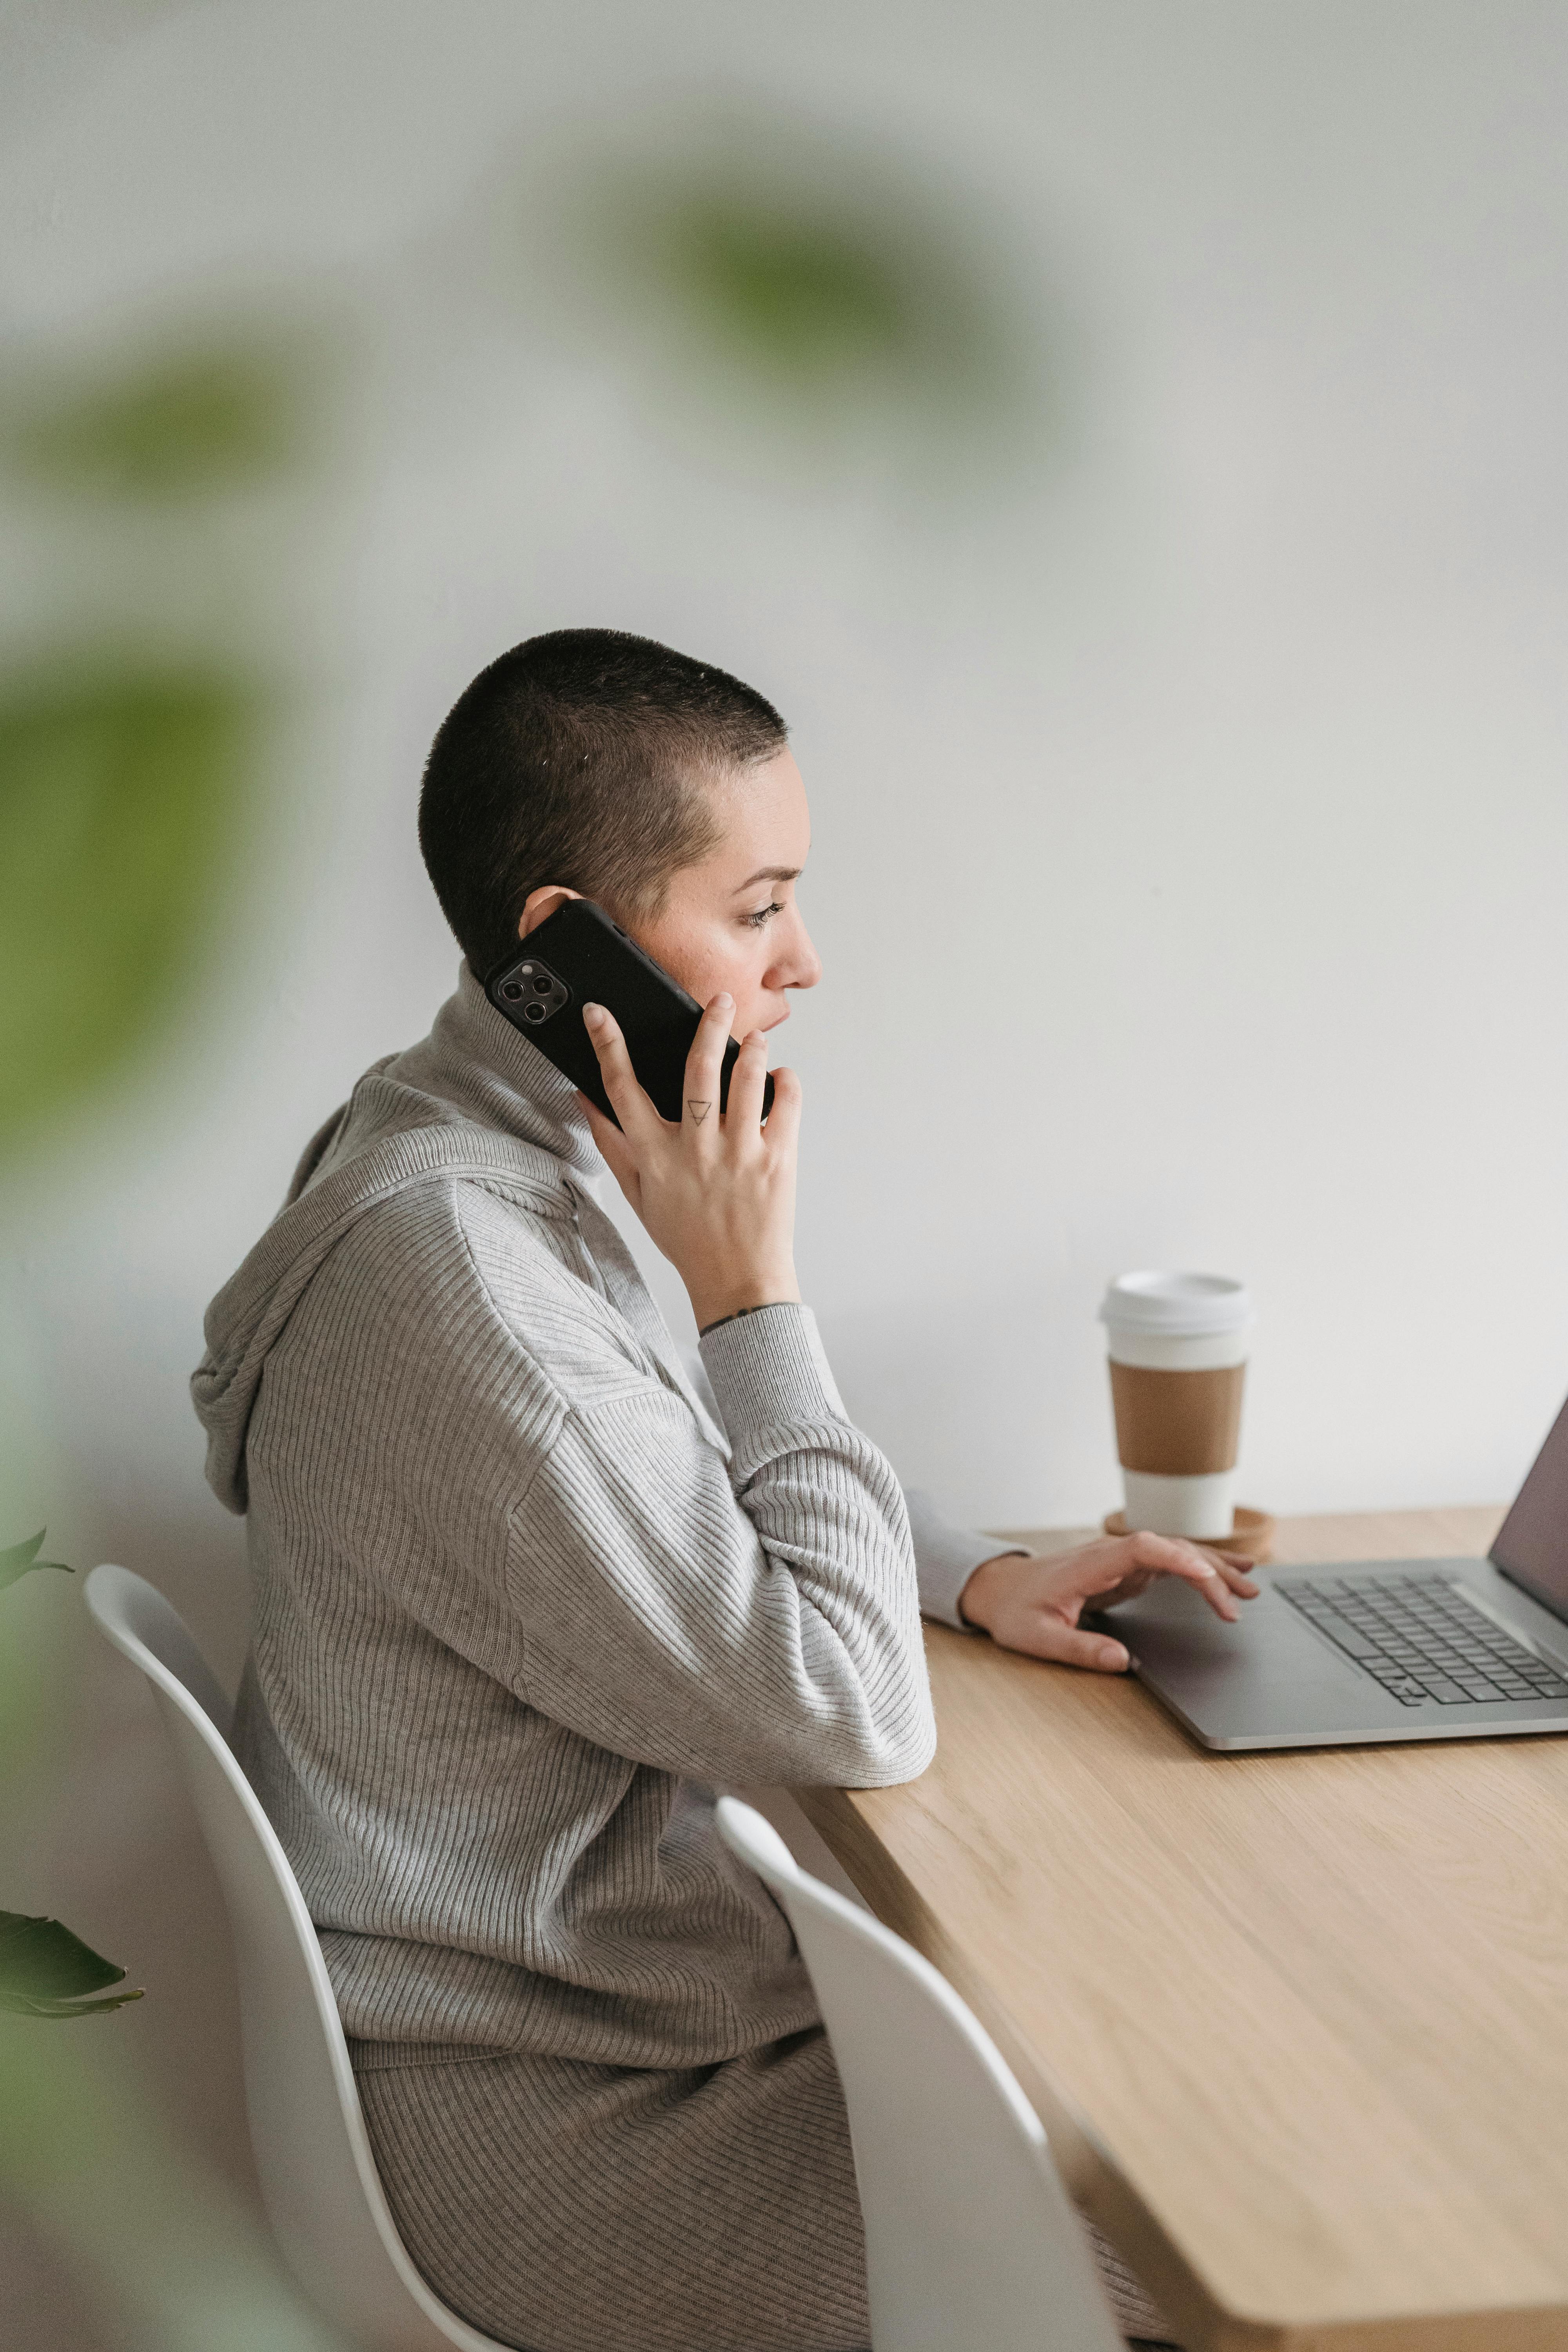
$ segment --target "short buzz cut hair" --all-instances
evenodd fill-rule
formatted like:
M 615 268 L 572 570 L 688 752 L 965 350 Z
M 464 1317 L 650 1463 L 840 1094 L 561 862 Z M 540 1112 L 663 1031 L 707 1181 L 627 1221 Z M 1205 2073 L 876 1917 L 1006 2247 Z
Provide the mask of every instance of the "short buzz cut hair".
M 425 769 L 419 805 L 420 848 L 443 911 L 473 971 L 484 980 L 516 945 L 524 902 L 540 887 L 560 884 L 597 901 L 623 921 L 658 913 L 674 873 L 702 859 L 717 845 L 721 828 L 707 785 L 775 754 L 788 740 L 784 721 L 766 698 L 728 673 L 643 637 L 608 629 L 577 628 L 533 636 L 497 658 L 468 686 L 439 729 Z

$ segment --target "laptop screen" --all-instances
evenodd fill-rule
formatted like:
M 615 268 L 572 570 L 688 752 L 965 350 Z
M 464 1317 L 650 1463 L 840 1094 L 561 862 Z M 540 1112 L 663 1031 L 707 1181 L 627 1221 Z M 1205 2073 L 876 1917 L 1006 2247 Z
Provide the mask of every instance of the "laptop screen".
M 1497 1536 L 1489 1556 L 1493 1564 L 1560 1617 L 1568 1622 L 1568 1406 L 1563 1405 Z

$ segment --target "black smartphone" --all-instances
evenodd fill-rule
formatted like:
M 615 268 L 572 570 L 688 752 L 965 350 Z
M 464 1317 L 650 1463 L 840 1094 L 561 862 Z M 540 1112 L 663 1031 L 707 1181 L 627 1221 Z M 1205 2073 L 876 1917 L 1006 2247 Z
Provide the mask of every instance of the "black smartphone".
M 579 898 L 565 900 L 485 982 L 490 1003 L 608 1117 L 616 1116 L 604 1090 L 597 1060 L 582 1016 L 585 1003 L 604 1003 L 621 1026 L 637 1077 L 665 1118 L 679 1123 L 683 1116 L 685 1065 L 704 1009 L 594 902 Z M 720 1081 L 720 1109 L 727 1106 L 730 1077 L 740 1049 L 732 1037 L 726 1045 Z M 764 1084 L 763 1117 L 772 1110 L 774 1085 L 770 1074 Z

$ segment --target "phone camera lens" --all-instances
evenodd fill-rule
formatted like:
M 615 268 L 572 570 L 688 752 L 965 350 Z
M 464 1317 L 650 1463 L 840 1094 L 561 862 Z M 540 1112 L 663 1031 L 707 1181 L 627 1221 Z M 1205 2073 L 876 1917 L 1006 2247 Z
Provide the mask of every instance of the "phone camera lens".
M 524 1017 L 531 1021 L 536 1022 L 543 1020 L 546 1016 L 547 1007 L 537 1001 L 531 1001 L 524 1006 Z
M 533 983 L 534 989 L 541 993 L 547 994 L 552 992 L 553 984 L 552 981 L 545 976 L 541 975 L 535 977 Z
M 513 1002 L 521 997 L 524 992 L 521 983 L 514 980 L 508 980 L 502 983 L 500 992 L 505 998 Z

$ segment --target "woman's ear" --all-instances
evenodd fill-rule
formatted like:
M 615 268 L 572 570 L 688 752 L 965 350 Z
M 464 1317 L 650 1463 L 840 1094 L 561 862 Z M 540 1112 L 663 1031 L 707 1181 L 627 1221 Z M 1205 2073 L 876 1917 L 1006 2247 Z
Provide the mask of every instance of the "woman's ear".
M 525 939 L 565 901 L 581 898 L 583 894 L 562 886 L 542 886 L 530 893 L 525 901 L 519 923 L 519 939 Z

